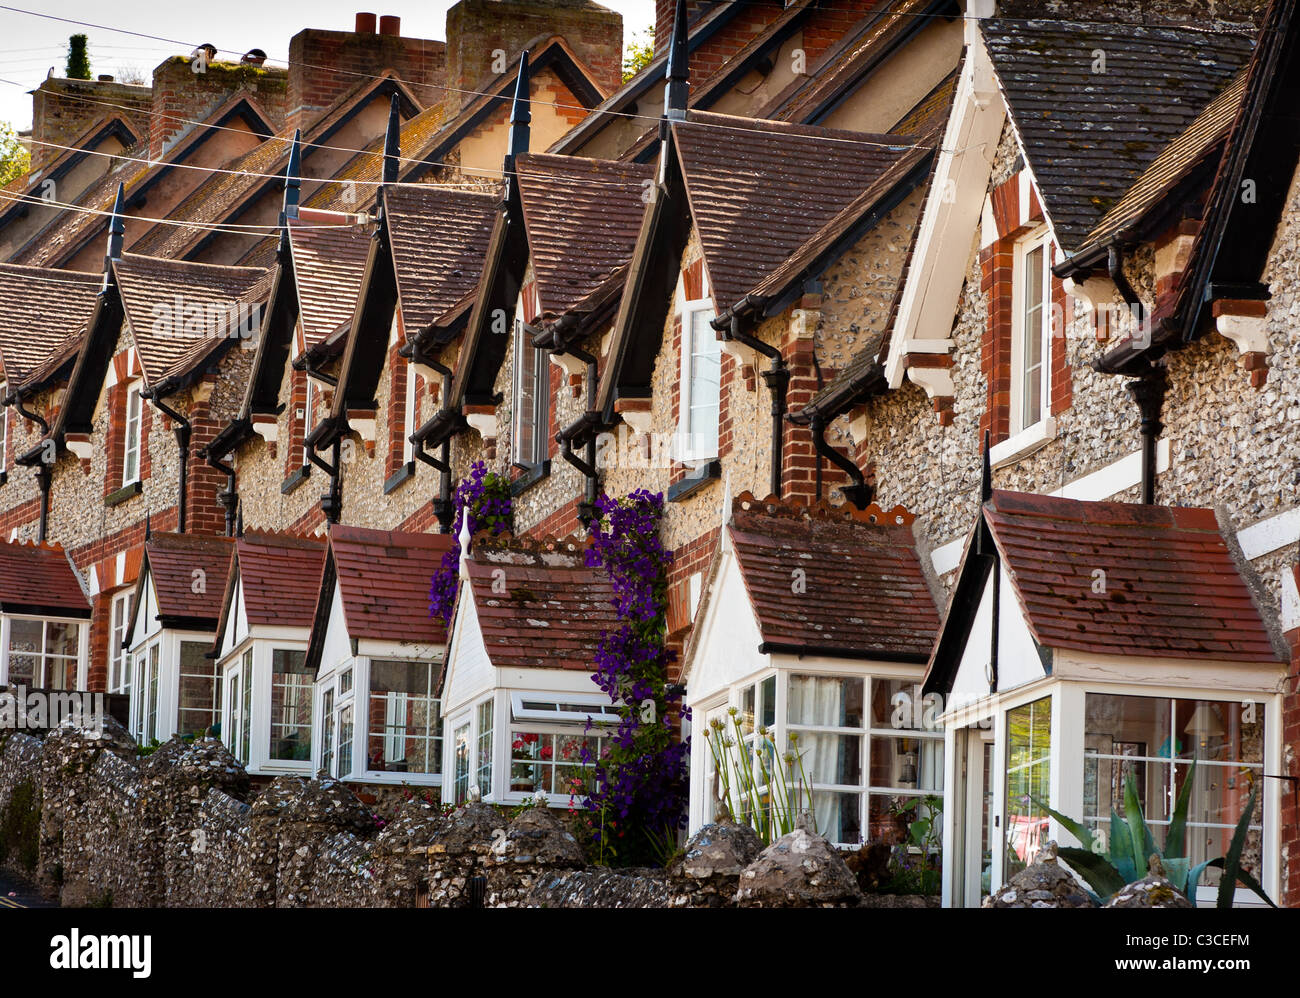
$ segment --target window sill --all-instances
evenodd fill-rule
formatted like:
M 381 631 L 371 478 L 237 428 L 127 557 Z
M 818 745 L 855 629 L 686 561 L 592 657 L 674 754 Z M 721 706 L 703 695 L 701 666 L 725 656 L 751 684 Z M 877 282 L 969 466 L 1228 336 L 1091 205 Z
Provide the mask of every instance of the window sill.
M 1030 455 L 1055 439 L 1057 434 L 1056 420 L 1052 417 L 1047 417 L 1032 426 L 993 446 L 990 450 L 990 462 L 994 469 L 1010 465 Z
M 395 490 L 409 479 L 413 477 L 415 472 L 414 461 L 409 461 L 401 466 L 398 471 L 388 478 L 383 485 L 383 494 L 387 495 Z
M 139 481 L 135 481 L 120 488 L 109 495 L 105 499 L 105 507 L 113 507 L 119 505 L 142 493 L 142 483 Z
M 678 502 L 684 500 L 712 481 L 721 478 L 721 462 L 717 459 L 713 459 L 704 464 L 690 475 L 669 487 L 666 497 L 668 502 Z
M 304 465 L 290 475 L 283 483 L 281 487 L 281 494 L 286 495 L 291 493 L 309 477 L 310 473 L 310 466 Z
M 511 497 L 517 497 L 536 484 L 549 476 L 551 471 L 551 463 L 548 459 L 534 465 L 519 477 L 510 482 Z

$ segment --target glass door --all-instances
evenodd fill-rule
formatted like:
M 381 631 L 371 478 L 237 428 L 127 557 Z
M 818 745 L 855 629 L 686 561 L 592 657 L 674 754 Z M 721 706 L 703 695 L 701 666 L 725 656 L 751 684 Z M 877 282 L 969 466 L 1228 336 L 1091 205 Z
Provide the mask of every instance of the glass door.
M 978 907 L 990 891 L 993 853 L 993 732 L 973 725 L 956 731 L 956 786 L 950 798 L 955 806 L 954 823 L 952 902 L 953 907 Z

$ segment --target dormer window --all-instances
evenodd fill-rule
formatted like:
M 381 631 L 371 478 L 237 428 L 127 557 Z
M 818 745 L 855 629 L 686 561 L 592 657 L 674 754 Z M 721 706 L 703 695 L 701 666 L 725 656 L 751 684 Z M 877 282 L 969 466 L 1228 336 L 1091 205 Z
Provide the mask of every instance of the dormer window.
M 139 481 L 142 443 L 142 401 L 139 381 L 128 388 L 124 426 L 124 443 L 121 485 L 126 486 Z

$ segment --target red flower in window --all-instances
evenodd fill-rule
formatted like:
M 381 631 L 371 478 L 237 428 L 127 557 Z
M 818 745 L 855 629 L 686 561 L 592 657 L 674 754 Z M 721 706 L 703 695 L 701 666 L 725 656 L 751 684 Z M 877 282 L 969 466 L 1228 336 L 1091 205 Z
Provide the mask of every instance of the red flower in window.
M 553 749 L 549 746 L 543 746 L 540 751 L 540 758 L 546 760 L 552 759 L 553 754 Z

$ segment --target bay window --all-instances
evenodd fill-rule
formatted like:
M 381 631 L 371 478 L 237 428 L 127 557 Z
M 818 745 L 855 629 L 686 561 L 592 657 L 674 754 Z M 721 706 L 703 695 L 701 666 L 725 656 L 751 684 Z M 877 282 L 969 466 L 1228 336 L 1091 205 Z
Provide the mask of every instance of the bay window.
M 85 688 L 85 650 L 83 646 L 83 622 L 75 620 L 44 619 L 32 617 L 5 616 L 4 667 L 0 672 L 0 680 L 10 685 L 22 685 L 32 688 L 67 690 L 81 690 Z
M 822 673 L 781 669 L 732 688 L 727 703 L 708 704 L 698 713 L 709 727 L 737 744 L 726 752 L 697 751 L 697 775 L 705 787 L 701 821 L 714 820 L 721 798 L 730 797 L 729 808 L 741 818 L 751 818 L 756 810 L 771 808 L 783 782 L 789 800 L 776 802 L 782 812 L 809 810 L 819 833 L 838 845 L 851 846 L 866 841 L 902 842 L 906 836 L 906 812 L 920 799 L 942 797 L 943 731 L 895 726 L 897 697 L 915 694 L 915 680 L 880 678 L 859 673 Z M 753 779 L 741 779 L 741 766 L 749 766 Z M 781 774 L 764 781 L 762 774 Z
M 1125 783 L 1132 776 L 1140 804 L 1157 845 L 1162 846 L 1177 801 L 1195 767 L 1184 839 L 1191 866 L 1227 853 L 1237 823 L 1248 802 L 1252 787 L 1262 786 L 1264 778 L 1265 711 L 1261 705 L 1243 702 L 1087 693 L 1086 697 L 1083 773 L 1083 820 L 1104 839 L 1109 835 L 1112 811 L 1126 821 Z M 1243 864 L 1259 874 L 1264 828 L 1263 793 L 1259 794 L 1248 832 Z M 1216 885 L 1221 871 L 1207 867 L 1201 883 Z
M 432 660 L 393 660 L 359 657 L 346 663 L 320 681 L 320 767 L 341 779 L 375 782 L 441 783 L 442 723 L 439 700 L 434 691 L 440 664 Z M 288 690 L 300 687 L 291 661 L 282 658 L 277 681 L 286 695 L 276 704 L 282 715 L 288 704 Z M 310 715 L 298 711 L 292 724 L 281 721 L 278 730 L 305 731 L 310 724 Z

